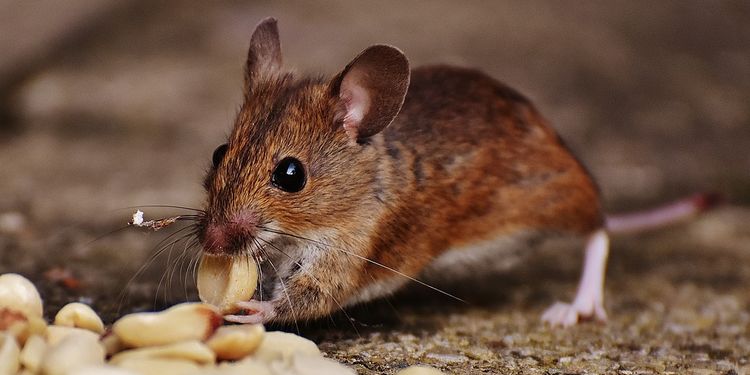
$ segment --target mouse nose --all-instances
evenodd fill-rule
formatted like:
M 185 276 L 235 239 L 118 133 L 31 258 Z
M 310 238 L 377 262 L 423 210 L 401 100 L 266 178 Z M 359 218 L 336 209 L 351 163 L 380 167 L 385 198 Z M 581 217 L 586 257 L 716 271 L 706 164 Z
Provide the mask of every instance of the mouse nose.
M 244 212 L 233 216 L 225 222 L 212 220 L 206 225 L 203 237 L 203 247 L 205 252 L 212 254 L 229 254 L 237 252 L 257 234 L 257 225 L 258 221 L 256 216 L 248 212 Z
M 209 223 L 205 230 L 203 244 L 204 251 L 211 254 L 218 254 L 223 253 L 229 244 L 228 237 L 223 225 L 213 223 Z

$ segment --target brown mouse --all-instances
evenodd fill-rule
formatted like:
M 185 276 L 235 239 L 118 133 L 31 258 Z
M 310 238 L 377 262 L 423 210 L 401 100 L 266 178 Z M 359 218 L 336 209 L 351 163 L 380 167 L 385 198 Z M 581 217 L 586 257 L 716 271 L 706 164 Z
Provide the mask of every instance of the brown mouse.
M 598 188 L 587 171 L 527 98 L 480 71 L 448 66 L 427 66 L 411 70 L 405 54 L 393 47 L 379 44 L 365 49 L 333 78 L 299 77 L 283 68 L 276 19 L 262 20 L 252 35 L 245 73 L 245 98 L 227 142 L 214 151 L 213 164 L 204 181 L 208 199 L 199 232 L 205 255 L 231 256 L 242 253 L 254 255 L 261 268 L 261 285 L 254 299 L 237 305 L 252 314 L 227 316 L 228 320 L 245 323 L 292 322 L 323 317 L 339 309 L 393 293 L 409 281 L 417 281 L 426 272 L 452 266 L 456 259 L 473 258 L 472 252 L 493 252 L 493 243 L 553 234 L 572 234 L 588 237 L 581 280 L 574 302 L 554 304 L 542 317 L 553 325 L 571 325 L 583 318 L 606 319 L 602 295 L 609 231 L 663 223 L 692 214 L 706 205 L 702 196 L 642 215 L 609 219 L 603 216 Z

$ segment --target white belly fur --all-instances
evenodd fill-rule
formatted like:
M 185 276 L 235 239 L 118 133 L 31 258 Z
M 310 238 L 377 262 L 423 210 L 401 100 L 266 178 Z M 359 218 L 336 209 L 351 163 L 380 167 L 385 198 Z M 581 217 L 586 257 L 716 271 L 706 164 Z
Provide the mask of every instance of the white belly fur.
M 511 235 L 505 235 L 492 239 L 475 242 L 465 246 L 449 249 L 431 263 L 421 274 L 420 278 L 427 282 L 444 282 L 454 280 L 465 279 L 491 273 L 506 271 L 516 265 L 529 256 L 536 240 L 540 237 L 540 233 L 524 231 Z
M 437 283 L 442 284 L 456 280 L 464 280 L 483 275 L 506 271 L 519 263 L 532 254 L 534 249 L 540 245 L 538 240 L 548 237 L 538 232 L 525 231 L 510 235 L 505 235 L 489 240 L 479 241 L 466 246 L 449 249 L 431 263 L 420 275 L 418 279 L 429 284 Z M 410 281 L 405 277 L 394 274 L 392 277 L 369 284 L 363 288 L 345 303 L 349 306 L 392 294 Z
M 369 301 L 378 298 L 392 294 L 409 281 L 407 278 L 397 275 L 395 276 L 369 284 L 360 290 L 356 295 L 345 302 L 345 306 L 350 306 Z

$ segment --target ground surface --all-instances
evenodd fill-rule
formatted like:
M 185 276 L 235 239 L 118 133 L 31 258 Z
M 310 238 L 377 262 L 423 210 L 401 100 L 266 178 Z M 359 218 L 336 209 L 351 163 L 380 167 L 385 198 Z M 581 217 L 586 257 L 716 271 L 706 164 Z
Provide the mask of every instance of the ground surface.
M 451 373 L 517 373 L 521 374 L 638 373 L 750 374 L 750 104 L 750 7 L 747 2 L 514 2 L 469 8 L 456 2 L 325 3 L 212 2 L 197 6 L 178 1 L 159 2 L 158 7 L 135 2 L 55 56 L 11 93 L 4 93 L 0 141 L 0 272 L 21 272 L 39 284 L 51 312 L 69 300 L 90 301 L 109 320 L 122 313 L 151 308 L 195 298 L 188 266 L 196 251 L 182 257 L 183 243 L 151 262 L 147 260 L 167 233 L 151 234 L 127 230 L 107 235 L 128 220 L 131 206 L 151 204 L 202 205 L 201 177 L 212 151 L 227 133 L 240 99 L 241 67 L 250 32 L 257 21 L 270 14 L 279 18 L 286 62 L 302 71 L 334 73 L 367 44 L 387 42 L 401 47 L 416 65 L 440 61 L 482 68 L 525 93 L 535 101 L 600 182 L 608 210 L 634 209 L 701 190 L 721 190 L 732 203 L 690 223 L 650 233 L 614 238 L 605 297 L 611 321 L 605 325 L 589 323 L 565 330 L 550 330 L 537 322 L 542 310 L 558 298 L 572 298 L 579 270 L 580 250 L 569 247 L 544 248 L 507 273 L 446 287 L 470 302 L 463 305 L 421 288 L 350 311 L 351 321 L 342 316 L 301 328 L 303 334 L 316 340 L 327 354 L 367 374 L 390 373 L 409 364 L 427 363 Z M 152 210 L 152 214 L 175 214 L 180 210 Z M 66 271 L 74 277 L 62 285 Z

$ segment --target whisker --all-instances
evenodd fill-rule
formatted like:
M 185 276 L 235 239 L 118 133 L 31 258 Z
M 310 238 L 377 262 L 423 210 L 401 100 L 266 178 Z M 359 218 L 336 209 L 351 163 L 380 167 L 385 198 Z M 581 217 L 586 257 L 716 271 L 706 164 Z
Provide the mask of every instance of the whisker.
M 106 237 L 122 231 L 128 228 L 131 225 L 125 225 L 102 235 L 98 236 L 92 240 L 81 245 L 85 248 L 97 241 L 98 241 Z
M 398 319 L 399 321 L 403 321 L 402 317 L 400 313 L 393 304 L 391 300 L 392 299 L 392 295 L 386 295 L 381 298 L 390 306 L 390 307 L 392 311 Z M 374 283 L 376 281 L 373 275 L 368 272 L 367 273 L 367 274 Z
M 168 244 L 164 245 L 164 252 L 168 248 L 167 270 L 162 275 L 158 284 L 154 302 L 156 303 L 162 283 L 166 280 L 164 292 L 164 302 L 165 304 L 169 302 L 169 293 L 172 288 L 172 282 L 175 272 L 178 272 L 178 266 L 181 270 L 182 263 L 179 263 L 182 259 L 184 255 L 184 251 L 173 261 L 171 261 L 173 252 L 176 245 L 181 241 L 188 239 L 194 235 L 192 231 L 182 235 Z
M 183 229 L 192 229 L 192 230 L 179 236 L 180 237 L 172 241 L 168 244 L 164 245 L 165 248 L 171 246 L 169 253 L 168 263 L 170 263 L 167 265 L 172 265 L 176 263 L 179 259 L 179 257 L 173 262 L 169 261 L 170 258 L 171 260 L 171 254 L 174 249 L 174 246 L 181 241 L 183 241 L 192 237 L 196 234 L 194 234 L 195 225 L 191 225 Z
M 331 298 L 348 320 L 359 337 L 361 337 L 359 332 L 355 325 L 354 326 L 353 320 L 348 314 L 343 307 L 336 298 L 330 291 L 321 288 L 320 290 L 325 292 Z M 272 243 L 259 237 L 257 237 L 258 240 L 263 241 L 266 245 L 270 246 L 288 258 L 298 266 L 302 270 L 302 266 L 300 263 L 278 247 Z M 313 278 L 319 285 L 325 285 L 316 276 L 308 272 L 307 275 Z
M 124 207 L 115 209 L 110 212 L 116 211 L 129 210 L 141 208 L 169 208 L 187 210 L 196 212 L 204 214 L 206 211 L 199 209 L 190 207 L 175 205 L 157 205 L 152 204 L 148 205 L 143 205 Z
M 259 275 L 258 292 L 259 298 L 262 303 L 263 300 L 263 282 L 264 278 L 263 277 L 263 273 L 261 265 L 261 262 L 257 261 L 256 260 L 256 265 L 257 271 Z
M 197 280 L 197 270 L 199 266 L 202 255 L 202 254 L 199 248 L 198 251 L 196 251 L 194 255 L 195 261 L 192 270 L 191 274 L 192 280 Z M 200 242 L 196 239 L 193 244 L 192 247 L 196 247 L 196 246 L 200 245 Z
M 183 273 L 185 269 L 186 252 L 184 248 L 178 256 L 175 261 L 175 267 L 172 268 L 172 271 L 168 278 L 167 287 L 168 289 L 165 291 L 168 292 L 173 289 L 173 281 L 176 273 Z M 164 301 L 167 302 L 167 300 Z
M 283 288 L 284 293 L 286 297 L 288 305 L 289 305 L 297 332 L 298 336 L 300 333 L 298 322 L 297 315 L 295 311 L 285 283 L 278 270 L 269 257 L 267 257 L 270 264 L 274 270 Z M 259 248 L 263 250 L 263 246 L 255 238 L 254 241 Z
M 192 280 L 195 280 L 195 272 L 198 262 L 200 252 L 192 252 L 192 249 L 197 245 L 197 240 L 198 239 L 194 238 L 186 242 L 185 249 L 184 251 L 188 254 L 189 259 L 187 268 L 183 277 L 183 290 L 186 303 L 189 299 L 187 288 L 189 276 L 193 276 Z
M 125 296 L 126 296 L 131 285 L 156 259 L 160 255 L 170 246 L 167 242 L 171 240 L 174 237 L 187 230 L 193 227 L 192 225 L 177 230 L 163 239 L 153 247 L 153 253 L 148 257 L 146 261 L 134 274 L 128 281 L 123 289 L 120 293 L 117 312 L 118 316 L 124 303 Z M 158 294 L 158 287 L 157 292 Z
M 167 257 L 166 264 L 167 269 L 163 272 L 162 272 L 158 282 L 156 290 L 154 294 L 153 306 L 156 307 L 158 303 L 159 293 L 161 289 L 166 277 L 173 266 L 172 258 L 172 254 L 173 248 L 175 242 L 171 242 L 165 246 L 163 252 L 169 249 L 167 253 Z M 167 298 L 166 293 L 166 285 L 164 291 L 164 302 L 166 303 Z
M 300 236 L 271 229 L 264 227 L 259 227 L 259 229 L 274 233 L 312 242 L 326 246 L 362 260 L 387 270 L 430 289 L 434 291 L 454 299 L 463 303 L 468 303 L 468 302 L 456 296 L 431 285 L 388 266 L 360 255 L 340 248 L 334 247 L 329 244 L 311 239 Z
M 186 238 L 186 236 L 181 236 L 181 237 L 171 242 L 167 247 L 169 247 L 167 262 L 167 270 L 163 273 L 161 277 L 155 294 L 154 305 L 156 305 L 156 300 L 158 299 L 159 291 L 164 282 L 163 302 L 167 305 L 169 298 L 169 292 L 171 288 L 171 280 L 173 275 L 176 271 L 180 258 L 179 254 L 176 259 L 172 262 L 172 253 L 176 244 Z

